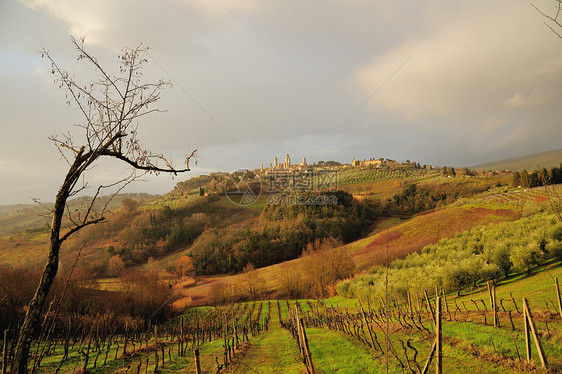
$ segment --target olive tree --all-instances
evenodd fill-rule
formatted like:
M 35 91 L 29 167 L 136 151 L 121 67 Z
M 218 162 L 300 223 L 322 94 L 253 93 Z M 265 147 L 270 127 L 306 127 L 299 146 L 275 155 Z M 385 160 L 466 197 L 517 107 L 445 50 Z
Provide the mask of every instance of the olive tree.
M 83 39 L 71 38 L 78 60 L 93 69 L 97 79 L 86 84 L 78 82 L 74 76 L 62 68 L 45 49 L 41 55 L 48 60 L 56 83 L 65 91 L 68 105 L 76 107 L 81 114 L 82 122 L 77 125 L 80 136 L 65 134 L 50 137 L 69 166 L 50 213 L 52 217 L 48 258 L 39 284 L 27 310 L 23 323 L 20 329 L 11 372 L 21 374 L 26 373 L 29 353 L 34 333 L 38 328 L 40 317 L 59 266 L 59 253 L 61 246 L 70 236 L 87 226 L 103 222 L 107 213 L 107 203 L 100 206 L 97 199 L 106 192 L 115 194 L 144 173 L 170 173 L 175 175 L 189 170 L 189 162 L 196 152 L 187 153 L 185 163 L 181 168 L 175 168 L 170 160 L 160 154 L 150 152 L 142 147 L 137 137 L 138 121 L 145 116 L 160 110 L 153 106 L 159 101 L 161 90 L 171 84 L 162 80 L 146 82 L 141 70 L 147 61 L 147 49 L 141 45 L 132 49 L 123 49 L 119 57 L 119 72 L 113 75 L 85 48 Z M 93 195 L 80 210 L 71 212 L 66 201 L 89 187 L 85 174 L 99 161 L 106 158 L 123 162 L 131 167 L 131 175 L 106 185 L 97 186 Z
M 510 258 L 514 268 L 521 271 L 523 270 L 527 270 L 528 275 L 531 275 L 532 269 L 540 264 L 542 260 L 542 254 L 538 247 L 537 243 L 530 243 L 527 245 L 519 245 L 512 248 Z

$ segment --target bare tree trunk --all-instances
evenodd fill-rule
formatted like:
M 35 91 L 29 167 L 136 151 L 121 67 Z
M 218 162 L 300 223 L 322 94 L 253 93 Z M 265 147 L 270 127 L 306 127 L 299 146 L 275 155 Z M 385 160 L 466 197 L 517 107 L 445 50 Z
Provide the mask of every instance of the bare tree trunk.
M 21 374 L 27 373 L 27 369 L 29 353 L 34 333 L 38 325 L 39 320 L 55 277 L 58 271 L 59 255 L 60 249 L 62 242 L 60 238 L 60 230 L 66 202 L 69 196 L 70 190 L 79 176 L 78 170 L 82 160 L 80 153 L 68 172 L 63 185 L 57 195 L 53 213 L 53 218 L 51 227 L 49 256 L 39 285 L 34 296 L 29 305 L 21 328 L 19 334 L 12 365 L 12 373 Z
M 51 247 L 47 264 L 44 270 L 42 278 L 40 283 L 32 300 L 29 305 L 24 321 L 21 328 L 16 348 L 13 364 L 12 373 L 25 374 L 27 370 L 28 357 L 33 337 L 34 331 L 38 323 L 50 289 L 58 270 L 58 263 L 60 244 L 57 243 L 55 248 Z
M 101 190 L 105 188 L 120 186 L 116 194 L 126 185 L 136 179 L 135 174 L 107 186 L 100 185 L 87 207 L 75 218 L 67 211 L 70 225 L 61 235 L 61 227 L 68 199 L 86 188 L 88 183 L 76 186 L 84 172 L 101 157 L 108 157 L 123 161 L 137 170 L 148 172 L 162 172 L 175 174 L 189 171 L 189 161 L 196 151 L 186 156 L 185 168 L 175 169 L 170 161 L 163 156 L 143 149 L 136 138 L 136 129 L 132 128 L 138 118 L 159 110 L 149 107 L 160 99 L 160 90 L 168 84 L 161 80 L 155 83 L 143 83 L 140 78 L 139 70 L 146 61 L 147 49 L 141 48 L 123 50 L 121 61 L 121 77 L 109 75 L 84 48 L 83 41 L 70 38 L 78 52 L 78 60 L 84 60 L 92 65 L 101 76 L 101 81 L 95 81 L 89 85 L 78 84 L 70 74 L 60 69 L 47 51 L 43 50 L 41 54 L 48 57 L 52 67 L 52 73 L 59 76 L 60 87 L 66 90 L 71 101 L 75 103 L 84 116 L 85 123 L 78 126 L 84 129 L 86 138 L 84 145 L 75 145 L 72 135 L 50 137 L 70 166 L 55 201 L 50 236 L 49 255 L 40 283 L 33 298 L 29 304 L 18 338 L 11 373 L 16 374 L 26 374 L 30 347 L 49 293 L 58 270 L 59 254 L 62 243 L 74 233 L 89 225 L 103 222 L 107 205 L 98 212 L 94 207 Z M 127 147 L 122 148 L 122 138 L 127 138 Z M 158 161 L 165 163 L 165 167 L 158 167 Z

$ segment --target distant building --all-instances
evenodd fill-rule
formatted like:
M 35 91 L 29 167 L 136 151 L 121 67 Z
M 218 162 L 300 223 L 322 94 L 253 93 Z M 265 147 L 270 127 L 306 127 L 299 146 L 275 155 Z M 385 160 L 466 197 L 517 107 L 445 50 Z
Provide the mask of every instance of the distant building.
M 261 173 L 265 173 L 267 174 L 273 172 L 285 171 L 289 171 L 304 170 L 308 168 L 308 165 L 305 157 L 302 158 L 302 162 L 298 164 L 292 164 L 291 159 L 289 154 L 287 153 L 283 163 L 279 163 L 277 156 L 274 155 L 273 164 L 269 164 L 269 168 L 264 169 L 262 164 L 260 169 L 255 169 Z
M 291 162 L 289 154 L 287 154 L 285 160 L 284 164 L 283 165 L 284 168 L 289 169 L 291 166 Z
M 382 164 L 382 160 L 373 158 L 368 160 L 359 161 L 354 158 L 353 158 L 352 162 L 352 166 L 357 167 L 374 166 L 378 166 Z

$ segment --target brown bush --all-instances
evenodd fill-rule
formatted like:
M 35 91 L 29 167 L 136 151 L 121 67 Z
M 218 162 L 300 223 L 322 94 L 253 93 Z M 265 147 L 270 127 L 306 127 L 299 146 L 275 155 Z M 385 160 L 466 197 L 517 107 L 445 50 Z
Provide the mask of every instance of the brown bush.
M 310 296 L 315 297 L 324 297 L 334 295 L 337 282 L 353 274 L 356 267 L 353 259 L 342 244 L 335 241 L 324 240 L 308 246 L 304 254 L 303 271 L 310 287 Z
M 172 310 L 176 313 L 182 313 L 184 312 L 191 306 L 192 302 L 192 298 L 190 297 L 183 297 L 173 302 L 171 306 L 172 306 Z

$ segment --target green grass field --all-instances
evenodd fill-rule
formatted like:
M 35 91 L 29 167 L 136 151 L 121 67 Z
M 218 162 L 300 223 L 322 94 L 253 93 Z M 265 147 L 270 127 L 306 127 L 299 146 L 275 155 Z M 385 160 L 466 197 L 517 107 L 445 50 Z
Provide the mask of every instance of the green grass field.
M 443 310 L 443 372 L 490 374 L 537 372 L 538 357 L 533 344 L 533 364 L 529 365 L 525 362 L 523 326 L 520 315 L 514 312 L 514 331 L 503 314 L 501 329 L 490 326 L 490 313 L 487 326 L 477 319 L 463 322 L 461 314 L 453 318 Z M 323 305 L 336 307 L 344 313 L 358 313 L 356 300 L 336 296 L 325 300 L 313 300 L 253 302 L 238 305 L 236 309 L 246 310 L 256 304 L 252 317 L 257 318 L 258 305 L 262 303 L 261 318 L 270 315 L 270 328 L 242 343 L 228 369 L 223 368 L 222 373 L 306 373 L 297 343 L 289 331 L 281 327 L 279 313 L 283 319 L 288 318 L 288 307 L 293 308 L 298 302 L 305 314 L 312 314 L 323 309 Z M 381 350 L 371 348 L 355 336 L 323 327 L 310 327 L 306 329 L 311 355 L 317 373 L 385 373 L 387 368 L 383 319 L 372 325 L 373 332 L 381 346 Z M 552 313 L 546 318 L 544 300 L 553 296 L 552 276 L 562 276 L 562 267 L 558 264 L 550 264 L 541 268 L 532 276 L 516 275 L 496 287 L 498 298 L 509 296 L 510 292 L 518 296 L 524 295 L 529 298 L 536 318 L 535 323 L 552 372 L 562 371 L 562 317 Z M 390 319 L 390 347 L 401 360 L 401 364 L 389 353 L 389 371 L 395 373 L 406 373 L 417 370 L 425 364 L 434 335 L 433 326 L 426 315 L 424 325 L 429 328 L 429 333 L 401 327 L 395 318 Z M 136 346 L 136 355 L 122 357 L 122 344 L 118 350 L 114 344 L 107 352 L 107 364 L 102 364 L 105 359 L 106 349 L 102 349 L 94 369 L 96 352 L 92 350 L 88 367 L 89 373 L 154 373 L 156 356 L 152 346 L 153 342 L 149 341 L 148 347 Z M 178 355 L 178 340 L 163 337 L 165 363 L 159 362 L 158 373 L 195 373 L 194 352 L 189 348 L 185 356 Z M 200 345 L 200 361 L 203 373 L 214 373 L 223 361 L 224 339 L 218 338 Z M 43 362 L 37 373 L 54 373 L 62 357 L 62 346 L 56 346 L 54 350 Z M 80 349 L 76 346 L 70 349 L 70 357 L 61 368 L 60 373 L 70 373 L 82 367 L 84 356 L 79 353 Z M 457 302 L 470 298 L 486 298 L 487 290 L 460 297 Z M 195 315 L 206 315 L 213 312 L 214 307 L 197 307 Z M 454 311 L 454 295 L 448 295 L 449 310 Z M 403 346 L 408 341 L 417 352 Z M 472 310 L 468 315 L 476 315 L 476 311 Z M 158 360 L 162 360 L 161 349 Z M 173 326 L 178 322 L 170 321 Z

